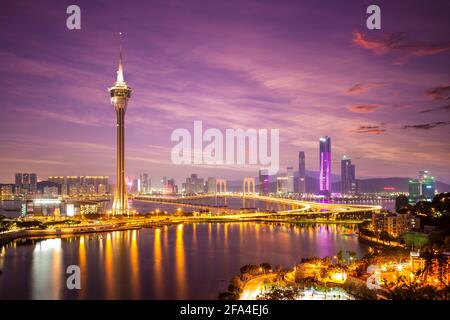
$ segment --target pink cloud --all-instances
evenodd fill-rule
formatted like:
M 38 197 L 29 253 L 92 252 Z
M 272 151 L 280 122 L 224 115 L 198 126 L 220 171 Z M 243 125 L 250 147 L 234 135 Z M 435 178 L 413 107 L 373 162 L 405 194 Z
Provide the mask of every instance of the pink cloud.
M 425 95 L 433 100 L 438 100 L 449 99 L 450 95 L 450 86 L 448 85 L 443 85 L 445 86 L 440 86 L 431 88 L 425 91 Z
M 358 94 L 366 92 L 374 88 L 384 86 L 384 84 L 378 83 L 371 83 L 363 84 L 359 83 L 345 90 L 344 92 L 349 95 L 356 94 Z
M 405 56 L 427 56 L 436 54 L 450 50 L 450 43 L 433 43 L 422 41 L 411 41 L 402 33 L 396 33 L 390 34 L 385 37 L 377 39 L 368 39 L 364 33 L 360 32 L 353 32 L 353 42 L 360 47 L 370 50 L 376 54 L 381 54 L 379 55 L 395 52 Z M 402 59 L 396 61 L 396 63 L 400 63 L 404 60 Z
M 353 132 L 360 133 L 365 133 L 374 135 L 378 135 L 382 134 L 386 132 L 386 129 L 385 129 L 380 126 L 360 126 L 359 128 L 353 131 Z
M 368 104 L 366 105 L 358 105 L 350 106 L 349 105 L 348 110 L 355 113 L 370 113 L 375 111 L 382 106 L 374 104 Z

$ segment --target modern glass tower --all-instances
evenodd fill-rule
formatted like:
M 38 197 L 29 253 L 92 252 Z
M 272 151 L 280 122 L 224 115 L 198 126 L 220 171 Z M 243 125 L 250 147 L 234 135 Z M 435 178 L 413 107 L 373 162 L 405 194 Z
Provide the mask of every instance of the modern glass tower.
M 111 103 L 114 107 L 116 112 L 116 169 L 116 185 L 113 204 L 112 213 L 115 215 L 129 214 L 127 188 L 125 177 L 125 149 L 124 142 L 125 138 L 124 134 L 125 126 L 125 117 L 128 101 L 130 99 L 132 90 L 126 83 L 124 79 L 122 63 L 122 50 L 120 46 L 119 64 L 117 74 L 117 78 L 114 86 L 108 89 L 111 96 Z
M 341 161 L 341 193 L 344 194 L 355 194 L 357 191 L 356 184 L 355 169 L 355 165 L 351 163 L 351 158 L 348 157 L 344 155 Z
M 325 136 L 320 138 L 320 151 L 319 158 L 320 162 L 319 175 L 319 189 L 321 194 L 328 195 L 331 193 L 331 183 L 330 179 L 331 175 L 331 140 L 329 136 Z
M 293 193 L 294 191 L 294 176 L 293 167 L 287 167 L 287 192 L 289 193 Z
M 298 192 L 302 194 L 304 194 L 306 191 L 306 179 L 305 158 L 305 153 L 304 151 L 300 151 L 299 154 L 299 167 L 298 171 L 299 175 L 299 187 Z
M 260 195 L 268 195 L 270 191 L 269 188 L 269 177 L 268 170 L 264 169 L 260 169 L 259 172 L 259 189 Z

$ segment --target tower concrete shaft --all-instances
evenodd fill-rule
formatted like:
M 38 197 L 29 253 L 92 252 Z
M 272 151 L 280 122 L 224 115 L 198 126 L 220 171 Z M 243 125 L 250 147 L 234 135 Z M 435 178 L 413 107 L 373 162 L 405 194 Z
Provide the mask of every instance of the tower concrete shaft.
M 126 83 L 123 76 L 122 57 L 122 53 L 120 49 L 119 67 L 118 67 L 116 83 L 109 90 L 111 97 L 111 103 L 114 107 L 116 112 L 116 184 L 112 212 L 115 215 L 129 214 L 127 188 L 125 177 L 125 117 L 128 101 L 131 97 L 132 90 Z

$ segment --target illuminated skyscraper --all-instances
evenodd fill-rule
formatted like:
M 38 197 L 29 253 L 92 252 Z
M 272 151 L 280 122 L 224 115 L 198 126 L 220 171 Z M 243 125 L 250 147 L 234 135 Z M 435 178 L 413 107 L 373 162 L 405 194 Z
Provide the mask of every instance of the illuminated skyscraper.
M 331 174 L 331 140 L 329 136 L 325 136 L 320 138 L 320 148 L 319 159 L 320 163 L 319 176 L 319 187 L 320 193 L 325 195 L 329 195 L 331 191 L 331 180 L 330 182 Z
M 341 161 L 341 193 L 344 194 L 355 194 L 357 191 L 357 187 L 355 173 L 355 165 L 351 163 L 351 159 L 348 157 L 344 155 Z
M 140 183 L 138 190 L 141 193 L 146 194 L 151 192 L 151 179 L 150 179 L 148 174 L 146 173 L 142 173 L 144 174 L 141 174 L 139 179 Z
M 112 210 L 113 214 L 120 215 L 129 213 L 128 203 L 127 188 L 125 178 L 125 148 L 124 143 L 125 137 L 124 133 L 125 125 L 125 117 L 128 101 L 131 97 L 131 89 L 124 80 L 122 61 L 122 50 L 120 46 L 119 64 L 117 74 L 117 79 L 113 87 L 108 89 L 111 96 L 111 103 L 114 107 L 116 112 L 116 159 L 117 157 L 116 164 L 117 169 L 116 174 L 116 185 Z
M 216 192 L 216 178 L 214 177 L 208 177 L 207 182 L 207 193 L 210 194 L 215 194 Z
M 429 171 L 419 171 L 419 179 L 413 179 L 409 180 L 409 198 L 410 202 L 416 202 L 424 200 L 427 201 L 431 201 L 435 194 L 435 178 L 429 175 Z
M 259 191 L 261 195 L 268 195 L 270 191 L 269 188 L 269 177 L 268 170 L 266 169 L 260 169 L 259 172 Z
M 16 193 L 21 194 L 29 194 L 27 193 L 33 194 L 36 192 L 37 188 L 37 175 L 34 173 L 16 173 L 15 176 L 15 185 Z
M 279 176 L 281 177 L 277 177 L 277 193 L 282 195 L 286 195 L 288 192 L 288 177 L 286 176 Z
M 304 151 L 300 151 L 299 154 L 299 167 L 298 171 L 299 177 L 299 188 L 298 192 L 301 194 L 307 193 L 306 192 L 306 176 L 305 157 L 305 153 Z
M 294 176 L 293 167 L 287 167 L 287 192 L 289 193 L 293 193 L 294 191 Z

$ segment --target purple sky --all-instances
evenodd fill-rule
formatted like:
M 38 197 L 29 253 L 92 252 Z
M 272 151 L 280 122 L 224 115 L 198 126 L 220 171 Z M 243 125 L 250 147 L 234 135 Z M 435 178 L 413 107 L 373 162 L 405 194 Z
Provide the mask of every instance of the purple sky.
M 450 146 L 449 141 L 450 109 L 450 3 L 446 1 L 193 1 L 3 1 L 0 16 L 0 145 L 0 182 L 12 182 L 14 172 L 36 172 L 41 180 L 51 175 L 115 175 L 115 113 L 109 102 L 107 87 L 112 85 L 117 67 L 119 30 L 123 32 L 125 80 L 135 90 L 126 115 L 127 175 L 149 172 L 154 180 L 164 176 L 177 178 L 177 182 L 192 172 L 205 176 L 237 178 L 256 175 L 257 167 L 212 168 L 201 166 L 176 166 L 171 163 L 170 152 L 175 143 L 170 141 L 170 133 L 177 128 L 193 129 L 193 120 L 202 120 L 205 127 L 225 128 L 280 128 L 280 159 L 282 171 L 289 165 L 296 167 L 298 150 L 305 150 L 307 170 L 318 171 L 318 137 L 328 134 L 332 139 L 333 173 L 338 174 L 341 155 L 348 154 L 356 165 L 358 177 L 416 176 L 419 170 L 427 169 L 441 181 L 450 182 Z M 366 28 L 366 7 L 375 2 L 382 9 L 382 29 L 374 32 Z M 82 30 L 71 31 L 66 28 L 66 9 L 71 3 L 81 6 Z

